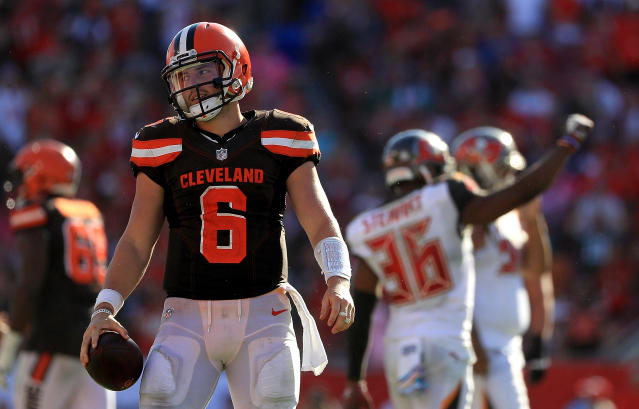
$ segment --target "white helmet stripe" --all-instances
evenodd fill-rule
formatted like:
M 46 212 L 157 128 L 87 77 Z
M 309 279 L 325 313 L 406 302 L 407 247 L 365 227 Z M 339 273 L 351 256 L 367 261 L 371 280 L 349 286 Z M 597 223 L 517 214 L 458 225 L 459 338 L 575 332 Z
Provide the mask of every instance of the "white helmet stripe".
M 174 45 L 174 55 L 178 55 L 184 53 L 193 48 L 193 41 L 195 30 L 199 23 L 194 23 L 184 28 L 175 36 Z
M 174 52 L 173 55 L 175 56 L 179 54 L 180 52 L 179 45 L 181 36 L 184 31 L 184 29 L 183 29 L 179 31 L 174 38 L 173 43 Z
M 187 43 L 187 39 L 188 37 L 187 33 L 191 26 L 189 26 L 181 31 L 180 35 L 178 53 L 179 54 L 183 53 L 187 51 L 187 46 L 186 48 Z

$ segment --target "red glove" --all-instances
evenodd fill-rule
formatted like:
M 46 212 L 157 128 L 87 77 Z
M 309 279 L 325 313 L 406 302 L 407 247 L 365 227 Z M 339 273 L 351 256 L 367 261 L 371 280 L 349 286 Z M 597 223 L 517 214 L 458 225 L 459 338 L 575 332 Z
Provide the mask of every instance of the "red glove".
M 368 391 L 366 381 L 362 380 L 357 382 L 349 382 L 343 394 L 343 409 L 374 409 L 373 402 L 371 397 Z

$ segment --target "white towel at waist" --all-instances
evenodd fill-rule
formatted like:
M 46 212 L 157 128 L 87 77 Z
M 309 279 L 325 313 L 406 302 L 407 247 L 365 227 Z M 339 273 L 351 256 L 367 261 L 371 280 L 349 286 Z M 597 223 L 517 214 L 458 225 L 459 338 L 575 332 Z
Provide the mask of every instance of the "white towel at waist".
M 312 371 L 316 377 L 321 374 L 328 362 L 327 356 L 318 330 L 315 322 L 299 292 L 289 283 L 283 283 L 279 286 L 288 292 L 293 301 L 301 321 L 303 328 L 303 339 L 302 362 L 301 371 Z

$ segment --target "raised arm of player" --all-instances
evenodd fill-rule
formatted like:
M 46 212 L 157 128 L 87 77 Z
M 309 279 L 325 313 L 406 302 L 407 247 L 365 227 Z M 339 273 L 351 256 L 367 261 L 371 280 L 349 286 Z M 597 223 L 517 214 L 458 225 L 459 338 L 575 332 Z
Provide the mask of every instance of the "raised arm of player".
M 530 381 L 534 383 L 541 380 L 550 365 L 550 360 L 548 348 L 553 331 L 554 301 L 553 286 L 551 270 L 552 258 L 552 251 L 546 222 L 540 207 L 540 199 L 537 198 L 519 209 L 520 218 L 522 226 L 528 235 L 528 240 L 523 249 L 522 270 L 529 297 L 531 310 L 531 322 L 528 332 L 525 352 L 527 364 L 530 370 Z
M 567 117 L 564 134 L 559 140 L 556 146 L 546 155 L 523 172 L 514 184 L 485 196 L 476 196 L 464 207 L 461 214 L 460 221 L 465 224 L 485 224 L 492 221 L 511 210 L 524 204 L 547 189 L 561 170 L 566 161 L 585 139 L 592 129 L 594 125 L 593 121 L 581 114 L 574 114 Z
M 164 221 L 163 201 L 165 191 L 142 172 L 137 176 L 135 197 L 133 202 L 130 216 L 126 229 L 119 241 L 112 260 L 108 268 L 104 284 L 104 288 L 112 289 L 120 293 L 125 300 L 130 295 L 144 275 Z M 127 332 L 111 314 L 99 313 L 93 316 L 89 325 L 84 334 L 80 355 L 80 359 L 85 366 L 89 362 L 88 349 L 90 342 L 95 348 L 100 334 L 106 331 L 115 331 L 121 334 L 124 338 L 128 338 Z M 96 306 L 96 310 L 104 308 L 113 312 L 110 304 L 102 303 Z
M 353 296 L 358 316 L 357 320 L 348 333 L 347 354 L 348 358 L 347 369 L 347 384 L 343 396 L 343 404 L 345 409 L 368 409 L 373 408 L 372 400 L 368 392 L 367 385 L 365 380 L 366 370 L 365 356 L 369 338 L 370 326 L 373 311 L 377 300 L 376 291 L 379 282 L 378 278 L 363 259 L 359 260 L 353 279 Z
M 319 243 L 326 238 L 336 238 L 343 241 L 339 226 L 332 212 L 328 200 L 319 180 L 314 164 L 309 161 L 294 170 L 287 180 L 287 188 L 293 208 L 301 225 L 305 231 L 313 248 L 316 249 Z M 350 292 L 350 280 L 339 276 L 331 276 L 327 282 L 327 289 L 323 297 L 320 318 L 322 320 L 327 319 L 327 325 L 332 327 L 332 334 L 345 330 L 352 324 L 354 317 L 354 310 L 353 301 Z M 350 265 L 346 274 L 350 277 Z M 342 250 L 347 251 L 345 243 Z M 349 255 L 346 251 L 346 261 Z M 346 314 L 340 315 L 340 311 Z

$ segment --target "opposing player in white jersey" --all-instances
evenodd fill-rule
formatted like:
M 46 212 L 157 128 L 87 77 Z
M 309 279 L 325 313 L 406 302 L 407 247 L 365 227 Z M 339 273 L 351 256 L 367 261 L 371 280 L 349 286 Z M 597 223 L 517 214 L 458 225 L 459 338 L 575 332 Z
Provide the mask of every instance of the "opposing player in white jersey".
M 471 342 L 471 324 L 475 284 L 474 266 L 469 225 L 485 224 L 527 202 L 548 188 L 565 162 L 586 137 L 594 123 L 583 115 L 571 115 L 567 121 L 566 132 L 547 155 L 521 175 L 514 184 L 485 196 L 474 192 L 469 181 L 450 178 L 452 161 L 446 144 L 435 134 L 419 129 L 403 131 L 391 138 L 384 147 L 383 162 L 387 184 L 395 198 L 386 204 L 358 215 L 347 227 L 346 234 L 351 252 L 359 261 L 353 284 L 353 295 L 358 318 L 349 332 L 348 355 L 348 383 L 343 397 L 347 409 L 373 407 L 366 388 L 364 358 L 368 341 L 371 313 L 375 305 L 378 283 L 391 307 L 384 343 L 385 374 L 394 409 L 419 408 L 469 408 L 471 401 L 473 352 Z
M 547 229 L 537 198 L 516 210 L 512 210 L 489 224 L 473 226 L 473 235 L 476 281 L 474 324 L 477 335 L 475 349 L 480 357 L 485 357 L 485 362 L 478 362 L 474 369 L 474 386 L 473 409 L 489 407 L 496 409 L 529 409 L 529 403 L 522 370 L 525 363 L 522 347 L 522 335 L 530 328 L 531 342 L 546 345 L 552 330 L 552 283 L 550 275 L 551 250 Z M 453 141 L 451 151 L 459 170 L 472 177 L 484 191 L 493 192 L 514 182 L 516 173 L 524 169 L 527 162 L 517 149 L 511 134 L 499 128 L 485 126 L 474 128 L 462 133 Z M 549 361 L 538 354 L 531 380 L 537 380 Z

